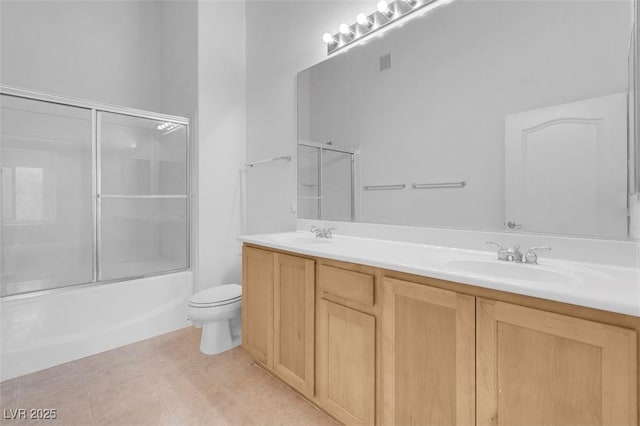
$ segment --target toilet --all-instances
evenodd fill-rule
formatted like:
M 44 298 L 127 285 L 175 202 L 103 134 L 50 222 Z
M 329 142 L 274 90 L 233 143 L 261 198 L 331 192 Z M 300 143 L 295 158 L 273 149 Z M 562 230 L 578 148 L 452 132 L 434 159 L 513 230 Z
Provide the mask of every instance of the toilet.
M 241 317 L 242 287 L 237 284 L 226 284 L 206 289 L 193 294 L 189 300 L 187 316 L 195 325 L 202 325 L 202 334 L 200 346 L 201 352 L 211 355 L 223 352 L 241 344 Z

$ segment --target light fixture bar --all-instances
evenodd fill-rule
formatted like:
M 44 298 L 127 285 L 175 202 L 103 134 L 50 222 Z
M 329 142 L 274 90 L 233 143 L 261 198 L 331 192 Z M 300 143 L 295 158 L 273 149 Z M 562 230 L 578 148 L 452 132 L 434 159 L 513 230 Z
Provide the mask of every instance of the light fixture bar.
M 381 0 L 377 6 L 377 10 L 368 16 L 363 14 L 358 15 L 356 23 L 349 26 L 346 24 L 340 24 L 340 31 L 332 35 L 329 32 L 324 34 L 323 39 L 327 46 L 327 54 L 331 55 L 342 51 L 346 51 L 356 44 L 362 44 L 374 37 L 381 34 L 414 18 L 423 15 L 439 6 L 449 3 L 454 0 L 397 0 L 388 4 L 385 0 Z

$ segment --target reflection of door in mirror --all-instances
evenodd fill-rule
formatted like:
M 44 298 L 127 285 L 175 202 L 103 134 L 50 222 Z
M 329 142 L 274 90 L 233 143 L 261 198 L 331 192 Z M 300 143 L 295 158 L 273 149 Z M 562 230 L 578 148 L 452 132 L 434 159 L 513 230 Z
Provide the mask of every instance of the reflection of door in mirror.
M 505 143 L 505 223 L 516 222 L 525 231 L 570 234 L 621 239 L 627 237 L 627 124 L 626 120 L 627 94 L 623 93 L 513 114 L 506 116 Z

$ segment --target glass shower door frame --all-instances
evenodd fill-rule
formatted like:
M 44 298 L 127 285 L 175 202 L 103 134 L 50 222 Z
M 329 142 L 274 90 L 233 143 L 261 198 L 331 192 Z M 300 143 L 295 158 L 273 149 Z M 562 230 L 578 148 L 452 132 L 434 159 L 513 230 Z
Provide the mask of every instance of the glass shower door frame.
M 101 155 L 102 149 L 102 112 L 109 113 L 114 113 L 114 111 L 106 111 L 101 108 L 93 111 L 96 115 L 96 131 L 94 135 L 93 158 L 96 165 L 94 176 L 95 182 L 94 207 L 95 211 L 94 218 L 96 222 L 95 231 L 95 243 L 94 247 L 95 253 L 94 262 L 96 263 L 94 271 L 95 281 L 104 282 L 111 282 L 141 278 L 178 272 L 190 269 L 191 261 L 191 235 L 190 218 L 191 214 L 190 191 L 190 159 L 189 126 L 185 124 L 186 130 L 186 190 L 186 195 L 150 195 L 104 194 L 102 188 L 102 159 Z M 102 267 L 102 202 L 105 199 L 157 200 L 164 199 L 186 200 L 187 237 L 186 246 L 186 268 L 175 268 L 152 273 L 138 274 L 121 278 L 103 280 Z M 159 119 L 153 114 L 146 116 L 117 112 L 117 114 L 138 118 L 156 120 L 175 123 L 171 120 Z
M 190 122 L 188 118 L 163 114 L 154 112 L 96 102 L 80 99 L 49 94 L 12 87 L 0 85 L 0 94 L 20 98 L 57 104 L 86 109 L 91 111 L 91 136 L 92 180 L 91 184 L 93 201 L 92 208 L 93 234 L 92 251 L 93 281 L 89 282 L 36 291 L 3 296 L 2 299 L 9 300 L 61 292 L 71 288 L 86 287 L 149 277 L 190 270 L 192 263 L 191 255 L 192 235 L 192 200 L 191 196 L 192 178 L 192 172 Z M 184 125 L 186 129 L 186 196 L 176 196 L 153 195 L 145 196 L 124 196 L 120 198 L 180 198 L 186 200 L 186 267 L 108 280 L 101 280 L 100 266 L 101 218 L 100 208 L 102 198 L 112 198 L 100 195 L 100 174 L 101 170 L 100 161 L 100 112 L 119 114 L 133 117 L 174 123 Z
M 318 203 L 317 207 L 319 220 L 323 220 L 322 213 L 322 207 L 323 199 L 322 195 L 323 187 L 323 155 L 324 151 L 330 151 L 348 155 L 350 156 L 350 161 L 351 171 L 350 176 L 351 180 L 350 185 L 351 190 L 350 199 L 351 221 L 355 221 L 355 209 L 356 205 L 355 200 L 355 150 L 345 149 L 340 149 L 326 144 L 304 141 L 306 142 L 299 141 L 298 145 L 314 148 L 318 150 L 318 163 L 317 167 L 318 171 Z

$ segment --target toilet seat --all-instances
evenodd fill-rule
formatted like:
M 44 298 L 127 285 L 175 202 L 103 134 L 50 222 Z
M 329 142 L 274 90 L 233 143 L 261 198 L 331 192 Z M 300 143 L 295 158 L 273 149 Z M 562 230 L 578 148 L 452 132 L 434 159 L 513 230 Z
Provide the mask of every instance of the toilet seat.
M 198 292 L 192 295 L 189 301 L 189 306 L 197 308 L 205 308 L 223 306 L 241 302 L 242 298 L 242 287 L 237 284 L 226 284 L 219 286 L 215 286 Z
M 223 303 L 219 303 L 199 304 L 189 303 L 189 307 L 196 308 L 207 308 L 220 307 L 235 304 L 240 304 L 242 300 L 239 298 L 235 300 Z

